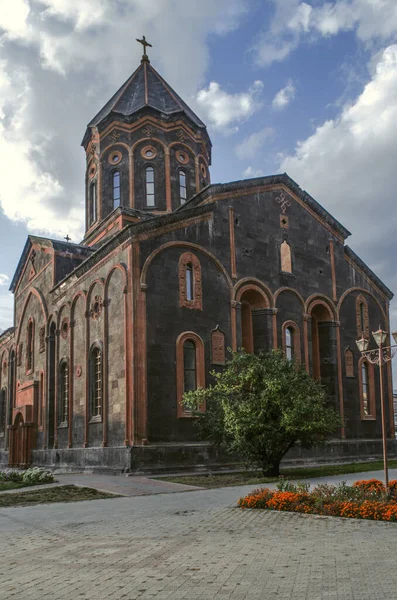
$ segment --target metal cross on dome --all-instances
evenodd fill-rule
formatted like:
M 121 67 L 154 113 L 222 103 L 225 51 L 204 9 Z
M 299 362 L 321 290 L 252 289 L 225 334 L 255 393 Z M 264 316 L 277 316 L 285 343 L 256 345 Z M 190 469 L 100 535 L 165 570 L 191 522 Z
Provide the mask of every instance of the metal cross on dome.
M 144 58 L 148 59 L 146 49 L 148 47 L 152 47 L 152 43 L 151 45 L 148 41 L 147 43 L 145 36 L 143 34 L 142 39 L 135 38 L 137 42 L 142 44 L 144 49 L 143 59 Z
M 69 234 L 67 234 L 64 239 L 65 239 L 67 243 L 72 240 L 71 239 L 68 235 Z

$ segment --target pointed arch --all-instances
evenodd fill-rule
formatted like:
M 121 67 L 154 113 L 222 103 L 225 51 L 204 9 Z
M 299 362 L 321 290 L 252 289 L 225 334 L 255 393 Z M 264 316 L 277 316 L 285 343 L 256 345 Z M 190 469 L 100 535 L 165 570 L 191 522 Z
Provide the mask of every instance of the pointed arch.
M 46 303 L 43 295 L 36 287 L 30 287 L 28 294 L 24 303 L 20 318 L 19 319 L 19 323 L 22 324 L 25 317 L 26 311 L 30 300 L 33 295 L 38 299 L 42 309 L 43 316 L 44 322 L 48 322 L 48 311 Z M 17 344 L 19 343 L 21 335 L 21 327 L 18 327 L 18 331 L 16 343 Z

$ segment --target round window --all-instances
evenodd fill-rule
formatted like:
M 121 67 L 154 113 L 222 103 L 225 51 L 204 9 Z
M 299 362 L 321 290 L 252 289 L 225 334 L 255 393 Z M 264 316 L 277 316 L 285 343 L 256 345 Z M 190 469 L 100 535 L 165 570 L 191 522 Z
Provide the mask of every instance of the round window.
M 187 164 L 189 161 L 189 157 L 187 153 L 182 151 L 177 151 L 176 153 L 176 157 L 179 163 L 180 162 L 182 164 Z
M 157 151 L 155 147 L 151 146 L 146 146 L 142 148 L 141 152 L 141 156 L 145 159 L 149 160 L 154 159 L 157 155 Z
M 114 151 L 110 153 L 108 160 L 110 164 L 117 164 L 121 161 L 122 157 L 122 155 L 120 151 Z

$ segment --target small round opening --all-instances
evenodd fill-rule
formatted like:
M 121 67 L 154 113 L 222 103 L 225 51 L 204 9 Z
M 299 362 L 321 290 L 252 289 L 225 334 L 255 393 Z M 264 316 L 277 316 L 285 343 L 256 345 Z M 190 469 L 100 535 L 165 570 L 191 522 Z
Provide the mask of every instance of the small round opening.
M 120 158 L 120 156 L 116 154 L 115 153 L 112 157 L 112 162 L 115 163 L 119 162 Z

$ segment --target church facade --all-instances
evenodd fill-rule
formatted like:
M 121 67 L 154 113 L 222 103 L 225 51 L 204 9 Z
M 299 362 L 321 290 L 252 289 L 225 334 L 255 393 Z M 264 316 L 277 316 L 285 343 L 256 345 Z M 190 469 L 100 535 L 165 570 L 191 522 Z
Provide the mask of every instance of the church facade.
M 192 416 L 180 405 L 184 391 L 211 383 L 211 372 L 224 366 L 228 348 L 255 351 L 281 347 L 288 357 L 296 357 L 313 377 L 321 380 L 346 423 L 333 443 L 337 457 L 380 450 L 381 426 L 378 372 L 357 351 L 355 340 L 381 327 L 389 332 L 389 303 L 393 294 L 345 243 L 350 232 L 286 174 L 212 185 L 210 181 L 211 142 L 205 125 L 153 68 L 145 52 L 138 68 L 89 124 L 82 143 L 86 154 L 86 232 L 81 244 L 29 235 L 11 284 L 15 300 L 14 325 L 0 336 L 0 462 L 11 466 L 42 465 L 132 470 L 173 453 L 173 462 L 205 460 L 196 437 Z M 389 437 L 394 438 L 391 363 L 384 372 Z

